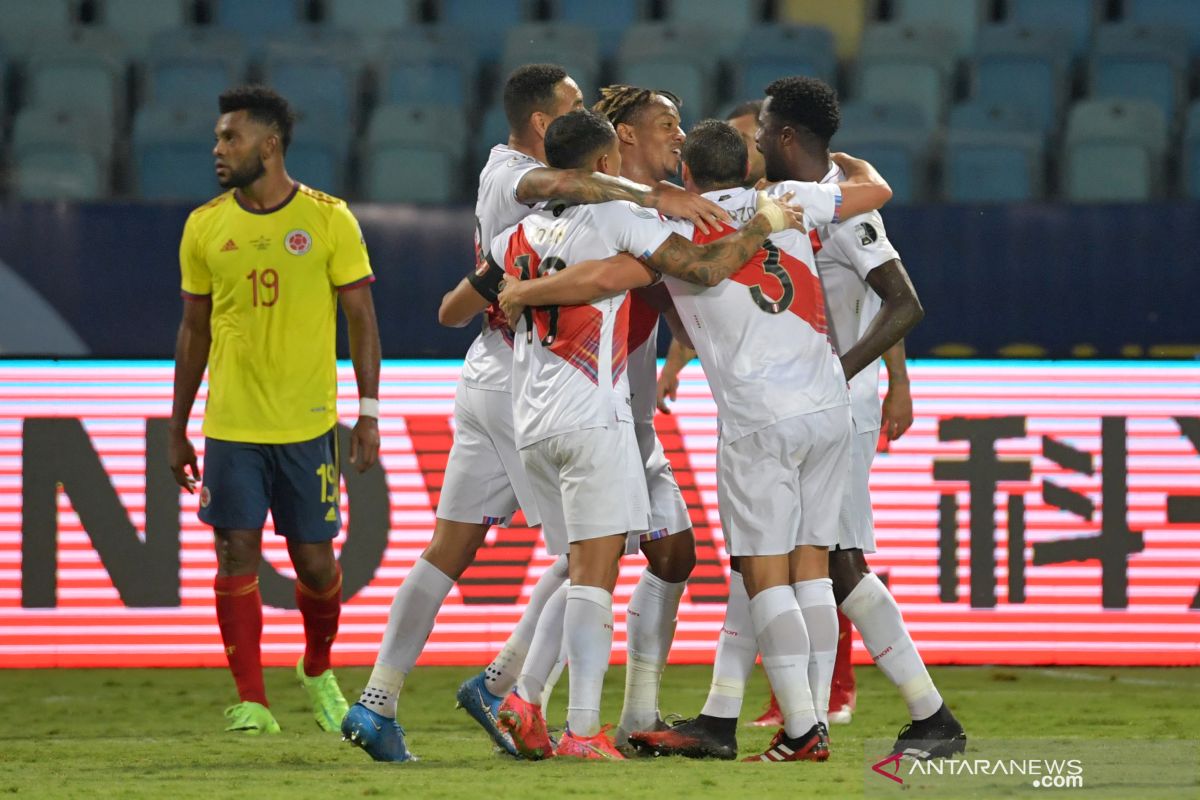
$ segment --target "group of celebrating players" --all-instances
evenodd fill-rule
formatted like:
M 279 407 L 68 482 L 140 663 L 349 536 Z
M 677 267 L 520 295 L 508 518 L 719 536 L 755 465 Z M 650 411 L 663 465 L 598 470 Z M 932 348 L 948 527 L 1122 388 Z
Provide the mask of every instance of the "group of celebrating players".
M 477 267 L 443 299 L 438 320 L 459 327 L 483 313 L 482 331 L 467 353 L 455 401 L 455 433 L 431 541 L 397 591 L 374 669 L 358 702 L 348 708 L 328 664 L 340 607 L 341 575 L 330 544 L 338 529 L 333 343 L 336 296 L 347 316 L 361 409 L 350 440 L 351 461 L 362 471 L 377 460 L 379 343 L 369 285 L 373 277 L 358 225 L 343 202 L 290 181 L 282 164 L 292 123 L 285 100 L 259 86 L 222 94 L 214 156 L 224 193 L 189 216 L 181 249 L 185 311 L 179 335 L 170 456 L 177 481 L 191 491 L 200 472 L 185 427 L 206 364 L 210 372 L 200 516 L 217 535 L 217 617 L 241 702 L 227 710 L 231 731 L 278 732 L 263 691 L 259 651 L 262 617 L 256 574 L 268 508 L 295 564 L 307 647 L 296 668 L 319 723 L 383 762 L 413 759 L 397 717 L 397 701 L 447 595 L 495 524 L 507 524 L 519 508 L 558 559 L 537 581 L 521 619 L 492 664 L 460 687 L 457 700 L 500 748 L 514 757 L 616 759 L 636 754 L 736 758 L 736 728 L 747 678 L 760 653 L 782 725 L 758 761 L 827 760 L 829 703 L 841 610 L 859 628 L 865 647 L 908 705 L 911 718 L 894 751 L 924 759 L 963 751 L 966 735 L 933 684 L 890 594 L 865 563 L 875 546 L 867 477 L 882 424 L 877 361 L 888 364 L 891 439 L 911 421 L 902 339 L 924 313 L 877 211 L 892 192 L 868 163 L 828 150 L 840 120 L 836 94 L 820 80 L 791 76 L 768 85 L 765 100 L 735 111 L 745 125 L 707 119 L 683 134 L 677 98 L 663 90 L 610 85 L 591 110 L 563 68 L 537 63 L 515 69 L 503 88 L 510 141 L 494 146 L 480 176 L 476 213 Z M 717 503 L 733 572 L 709 696 L 698 716 L 668 726 L 659 712 L 659 688 L 695 551 L 688 510 L 653 427 L 654 408 L 673 396 L 678 370 L 698 354 L 718 408 Z M 612 648 L 614 588 L 621 556 L 641 549 L 647 563 L 627 607 L 627 686 L 615 736 L 601 722 L 601 692 Z M 565 664 L 570 671 L 566 727 L 552 740 L 542 710 Z M 664 373 L 657 375 L 656 346 L 660 317 L 675 337 Z M 281 249 L 292 258 L 267 270 L 261 252 Z M 682 172 L 683 190 L 666 182 Z

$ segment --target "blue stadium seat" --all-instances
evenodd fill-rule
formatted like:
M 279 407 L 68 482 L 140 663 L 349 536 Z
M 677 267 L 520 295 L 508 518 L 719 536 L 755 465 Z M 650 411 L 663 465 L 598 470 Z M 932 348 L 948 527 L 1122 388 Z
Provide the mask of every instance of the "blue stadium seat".
M 1200 101 L 1196 101 L 1189 107 L 1186 117 L 1183 135 L 1183 149 L 1182 156 L 1184 175 L 1183 188 L 1186 196 L 1195 199 L 1200 198 Z
M 13 161 L 13 181 L 17 198 L 31 200 L 82 200 L 99 199 L 107 194 L 107 178 L 102 167 L 91 153 L 81 148 L 57 147 L 38 149 L 15 154 Z
M 951 108 L 949 118 L 949 128 L 957 130 L 972 131 L 1040 133 L 1036 124 L 1036 120 L 1027 109 L 1009 104 L 1001 104 L 975 99 L 957 105 Z
M 893 0 L 893 19 L 902 24 L 920 27 L 940 27 L 951 31 L 956 42 L 955 53 L 960 57 L 968 56 L 973 52 L 977 33 L 986 15 L 985 0 Z
M 1059 33 L 1063 35 L 1073 57 L 1082 56 L 1088 48 L 1100 13 L 1098 0 L 1006 0 L 1007 13 L 1006 22 Z
M 894 203 L 905 204 L 923 201 L 929 195 L 928 178 L 931 136 L 927 121 L 919 111 L 910 106 L 890 106 L 848 101 L 841 106 L 842 118 L 841 127 L 833 141 L 833 147 L 870 161 L 892 186 Z
M 14 154 L 31 152 L 35 150 L 83 150 L 89 152 L 105 170 L 111 162 L 114 137 L 111 115 L 106 111 L 98 111 L 80 107 L 73 108 L 26 106 L 16 116 L 14 121 L 12 145 Z
M 599 47 L 596 35 L 584 27 L 565 23 L 528 23 L 508 29 L 499 73 L 502 79 L 522 64 L 544 62 L 557 64 L 565 68 L 580 87 L 586 104 L 590 105 L 597 97 L 600 62 Z
M 715 35 L 713 41 L 717 48 L 714 52 L 722 56 L 731 55 L 737 48 L 748 31 L 764 20 L 764 0 L 664 0 L 664 19 L 669 22 L 684 25 L 696 25 L 710 29 Z
M 980 34 L 977 59 L 973 69 L 974 97 L 993 104 L 1016 104 L 1028 110 L 1045 134 L 1057 129 L 1063 104 L 1067 95 L 1069 60 L 1066 41 L 1062 33 L 1020 25 L 997 25 L 985 27 Z
M 221 190 L 215 179 L 212 151 L 215 102 L 212 109 L 197 107 L 176 108 L 153 106 L 143 107 L 135 117 L 133 135 L 134 168 L 140 197 L 152 200 L 185 200 L 199 203 L 218 194 Z
M 125 49 L 116 38 L 104 31 L 79 29 L 66 36 L 53 36 L 40 39 L 35 52 L 25 65 L 26 94 L 31 104 L 48 108 L 85 108 L 108 114 L 114 123 L 123 117 L 125 105 L 125 65 L 120 55 Z
M 328 114 L 342 120 L 343 124 L 353 125 L 357 117 L 358 75 L 356 66 L 343 60 L 320 56 L 297 56 L 271 57 L 264 66 L 263 75 L 264 82 L 272 86 L 287 99 L 293 108 L 311 114 Z
M 349 153 L 349 130 L 342 120 L 323 112 L 311 113 L 299 112 L 291 144 L 286 154 L 287 169 L 290 176 L 313 188 L 341 197 L 346 191 L 346 165 Z
M 791 75 L 805 75 L 819 78 L 832 85 L 836 82 L 837 61 L 832 33 L 825 27 L 776 23 L 756 27 L 746 34 L 736 55 L 731 61 L 734 73 L 734 97 L 742 98 L 762 97 L 765 87 L 776 78 Z
M 586 28 L 596 34 L 601 53 L 606 58 L 614 56 L 626 30 L 644 17 L 644 0 L 607 0 L 600 2 L 593 0 L 552 0 L 552 19 Z
M 936 125 L 943 116 L 949 93 L 948 86 L 954 70 L 954 36 L 951 31 L 933 26 L 871 25 L 865 32 L 858 66 L 856 98 L 872 104 L 911 105 L 920 110 L 930 125 Z
M 361 36 L 379 32 L 395 30 L 407 27 L 414 22 L 413 4 L 411 0 L 325 0 L 327 22 L 337 29 L 351 31 Z
M 120 36 L 128 45 L 134 57 L 140 59 L 147 53 L 153 37 L 162 32 L 186 26 L 189 21 L 189 3 L 179 0 L 104 0 L 99 9 L 99 23 L 105 28 Z
M 75 20 L 72 0 L 4 0 L 0 5 L 0 45 L 12 56 L 30 54 L 40 38 L 45 35 L 58 36 L 66 34 L 73 26 Z
M 1124 4 L 1124 17 L 1127 21 L 1155 27 L 1174 29 L 1186 34 L 1193 55 L 1200 55 L 1200 4 L 1189 0 L 1127 0 Z
M 226 89 L 243 81 L 246 74 L 246 49 L 241 37 L 233 32 L 204 27 L 197 27 L 163 32 L 152 38 L 145 68 L 145 93 L 150 102 L 157 105 L 184 108 L 201 107 L 216 112 L 216 97 Z
M 1186 34 L 1176 29 L 1158 29 L 1139 24 L 1102 25 L 1098 30 L 1088 72 L 1090 95 L 1095 98 L 1130 97 L 1150 99 L 1160 106 L 1168 122 L 1173 121 L 1185 92 L 1185 79 L 1189 56 Z
M 950 202 L 1021 202 L 1034 200 L 1042 197 L 1044 169 L 1041 134 L 1006 131 L 985 131 L 951 128 L 947 135 L 943 163 L 943 196 Z
M 469 35 L 477 57 L 484 62 L 494 62 L 499 58 L 504 38 L 497 34 L 530 18 L 530 0 L 440 0 L 439 22 L 463 30 Z
M 435 25 L 417 26 L 388 36 L 379 70 L 381 104 L 436 104 L 465 106 L 474 101 L 475 76 L 478 66 L 473 52 L 460 46 L 463 34 L 458 29 Z
M 480 135 L 474 150 L 475 159 L 471 166 L 481 169 L 485 163 L 492 147 L 498 144 L 506 144 L 509 136 L 509 125 L 502 105 L 498 103 L 486 111 L 480 126 Z
M 371 120 L 363 147 L 363 189 L 369 200 L 383 202 L 446 203 L 458 197 L 462 175 L 461 171 L 467 133 L 462 109 L 446 106 L 378 106 Z
M 253 48 L 258 46 L 268 37 L 304 25 L 304 0 L 254 0 L 250 2 L 243 0 L 215 0 L 216 4 L 214 19 L 216 26 L 229 31 L 235 31 Z
M 914 60 L 924 63 L 935 63 L 944 75 L 951 76 L 955 69 L 958 59 L 955 49 L 956 37 L 953 30 L 942 26 L 926 24 L 918 26 L 899 23 L 879 23 L 870 25 L 864 30 L 859 60 L 870 59 Z
M 711 35 L 709 29 L 665 23 L 643 23 L 631 27 L 622 42 L 616 67 L 618 82 L 650 88 L 660 88 L 678 95 L 684 104 L 681 113 L 685 129 L 709 114 L 715 100 L 716 61 L 712 58 Z
M 1142 201 L 1162 196 L 1165 192 L 1164 159 L 1168 138 L 1166 121 L 1157 105 L 1148 100 L 1083 100 L 1070 109 L 1065 139 L 1065 188 L 1068 199 L 1081 202 Z

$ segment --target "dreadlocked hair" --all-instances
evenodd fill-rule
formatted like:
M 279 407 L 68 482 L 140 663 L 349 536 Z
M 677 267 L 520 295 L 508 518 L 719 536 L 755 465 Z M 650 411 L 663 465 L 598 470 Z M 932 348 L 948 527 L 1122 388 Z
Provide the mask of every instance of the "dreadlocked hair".
M 614 127 L 621 123 L 630 124 L 633 118 L 658 97 L 662 97 L 673 103 L 678 110 L 682 105 L 682 101 L 674 94 L 664 90 L 643 88 L 627 85 L 618 84 L 604 87 L 600 90 L 601 99 L 593 105 L 593 110 L 605 115 Z

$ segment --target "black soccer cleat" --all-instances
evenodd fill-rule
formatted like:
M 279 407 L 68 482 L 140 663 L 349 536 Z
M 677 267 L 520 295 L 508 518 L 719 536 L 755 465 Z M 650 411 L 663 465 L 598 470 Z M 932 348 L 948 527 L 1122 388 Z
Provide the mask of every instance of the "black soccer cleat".
M 689 758 L 714 758 L 724 760 L 733 760 L 737 754 L 736 734 L 728 734 L 715 730 L 702 719 L 686 719 L 672 725 L 666 730 L 632 732 L 629 736 L 629 744 L 642 756 L 681 756 Z
M 941 707 L 931 716 L 922 720 L 911 722 L 901 730 L 893 747 L 892 755 L 898 754 L 920 760 L 949 757 L 962 753 L 966 750 L 967 737 L 962 726 L 950 711 L 944 702 Z

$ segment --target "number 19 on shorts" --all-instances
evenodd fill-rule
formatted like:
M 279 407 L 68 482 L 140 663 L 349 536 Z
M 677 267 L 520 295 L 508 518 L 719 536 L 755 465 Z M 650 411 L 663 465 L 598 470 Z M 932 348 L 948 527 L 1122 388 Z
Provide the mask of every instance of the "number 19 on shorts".
M 316 474 L 321 478 L 321 502 L 337 503 L 339 490 L 339 478 L 337 469 L 335 464 L 327 463 L 317 467 Z

